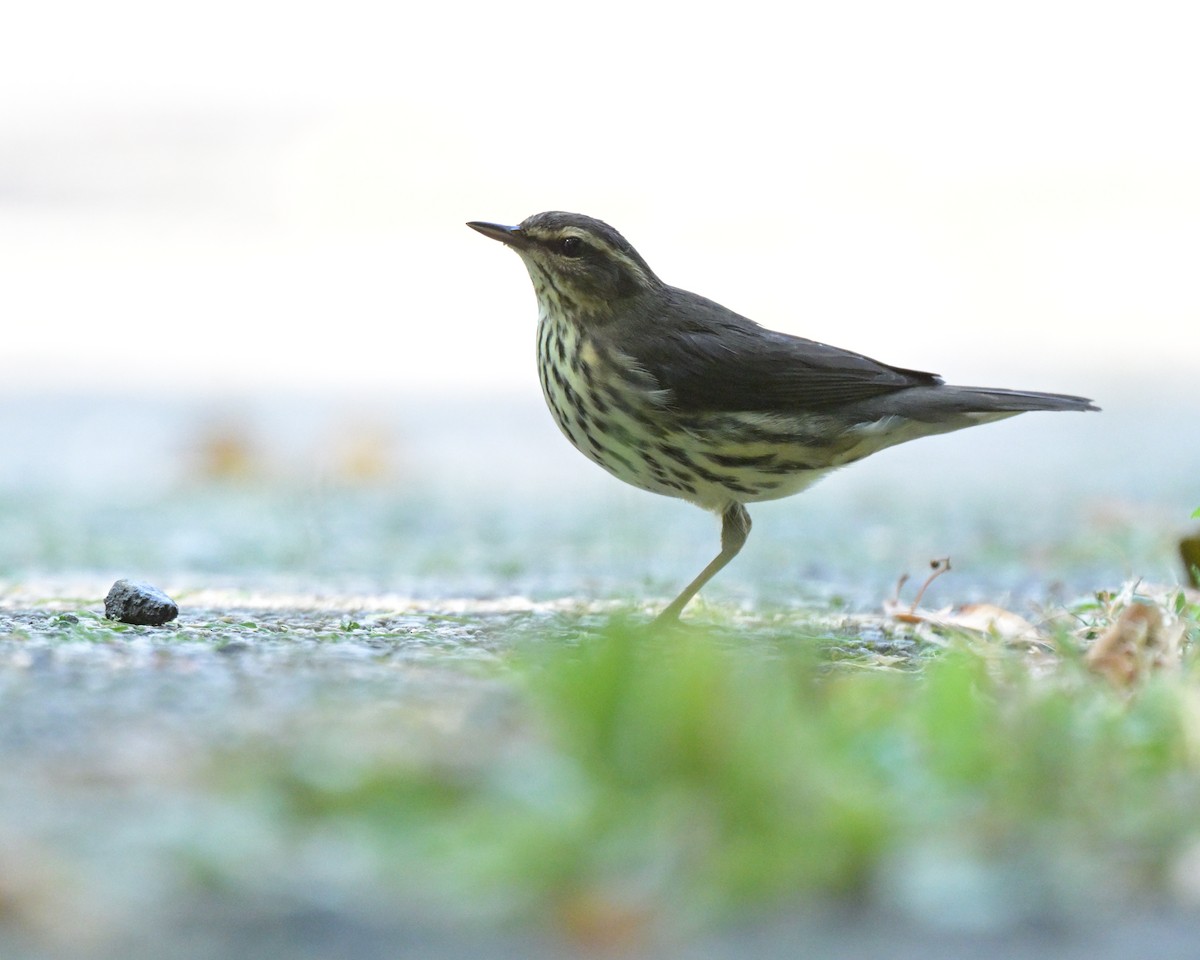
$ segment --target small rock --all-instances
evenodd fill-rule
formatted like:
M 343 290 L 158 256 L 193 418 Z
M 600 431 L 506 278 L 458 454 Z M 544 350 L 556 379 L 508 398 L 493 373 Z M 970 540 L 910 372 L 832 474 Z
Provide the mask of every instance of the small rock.
M 109 619 L 131 624 L 159 626 L 172 620 L 178 616 L 178 605 L 157 587 L 141 582 L 122 579 L 115 582 L 105 599 L 105 615 Z

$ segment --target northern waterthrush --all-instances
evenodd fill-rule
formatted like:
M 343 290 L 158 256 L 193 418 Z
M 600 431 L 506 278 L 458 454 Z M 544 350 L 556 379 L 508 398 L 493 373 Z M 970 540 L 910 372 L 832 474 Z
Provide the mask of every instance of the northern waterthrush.
M 1095 410 L 1089 399 L 1068 395 L 947 385 L 934 374 L 890 366 L 849 351 L 767 329 L 702 296 L 664 284 L 620 233 L 604 222 L 578 214 L 545 211 L 512 226 L 472 221 L 468 226 L 509 246 L 524 260 L 538 300 L 537 361 L 543 394 L 556 422 L 576 448 L 617 477 L 641 489 L 681 498 L 722 516 L 721 551 L 656 619 L 674 621 L 691 598 L 741 550 L 752 525 L 744 504 L 795 495 L 831 470 L 898 443 L 1001 419 L 1028 411 Z

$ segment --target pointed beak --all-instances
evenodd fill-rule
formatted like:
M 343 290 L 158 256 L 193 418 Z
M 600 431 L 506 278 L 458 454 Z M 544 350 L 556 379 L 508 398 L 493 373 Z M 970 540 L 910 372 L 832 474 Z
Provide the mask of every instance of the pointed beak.
M 524 245 L 526 239 L 519 227 L 477 221 L 467 222 L 466 225 L 487 237 L 501 242 L 517 249 Z

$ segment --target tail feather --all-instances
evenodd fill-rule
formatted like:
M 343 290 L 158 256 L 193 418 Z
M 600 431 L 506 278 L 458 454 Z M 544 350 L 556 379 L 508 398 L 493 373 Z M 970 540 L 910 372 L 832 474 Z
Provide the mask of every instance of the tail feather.
M 1031 391 L 970 387 L 946 386 L 941 391 L 949 402 L 962 404 L 963 412 L 982 412 L 1073 411 L 1096 411 L 1100 410 L 1091 399 L 1072 395 Z
M 900 390 L 865 402 L 858 408 L 871 419 L 898 416 L 920 422 L 936 422 L 963 416 L 996 415 L 997 420 L 1002 416 L 1034 411 L 1094 411 L 1099 409 L 1090 399 L 1072 395 L 1027 391 L 946 385 L 922 385 Z M 954 426 L 947 424 L 945 430 L 969 425 L 965 422 Z

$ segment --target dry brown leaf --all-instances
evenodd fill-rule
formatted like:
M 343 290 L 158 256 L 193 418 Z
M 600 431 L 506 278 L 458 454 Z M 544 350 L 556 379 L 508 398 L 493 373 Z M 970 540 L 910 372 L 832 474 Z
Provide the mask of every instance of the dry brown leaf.
M 1140 603 L 1132 603 L 1123 609 L 1117 618 L 1095 642 L 1086 657 L 1086 663 L 1118 686 L 1131 686 L 1147 671 L 1177 666 L 1180 661 L 1181 647 L 1184 630 L 1183 623 L 1166 621 L 1159 607 Z
M 1033 623 L 1013 612 L 992 604 L 968 604 L 957 610 L 949 608 L 933 611 L 909 608 L 897 609 L 895 604 L 885 604 L 885 612 L 899 622 L 927 625 L 936 628 L 959 631 L 996 637 L 1007 642 L 1041 643 L 1046 639 Z
M 1009 642 L 1025 641 L 1030 642 L 1041 642 L 1044 638 L 1035 625 L 1023 617 L 1013 612 L 992 604 L 970 604 L 962 607 L 958 612 L 946 621 L 946 625 L 959 629 L 990 634 Z

